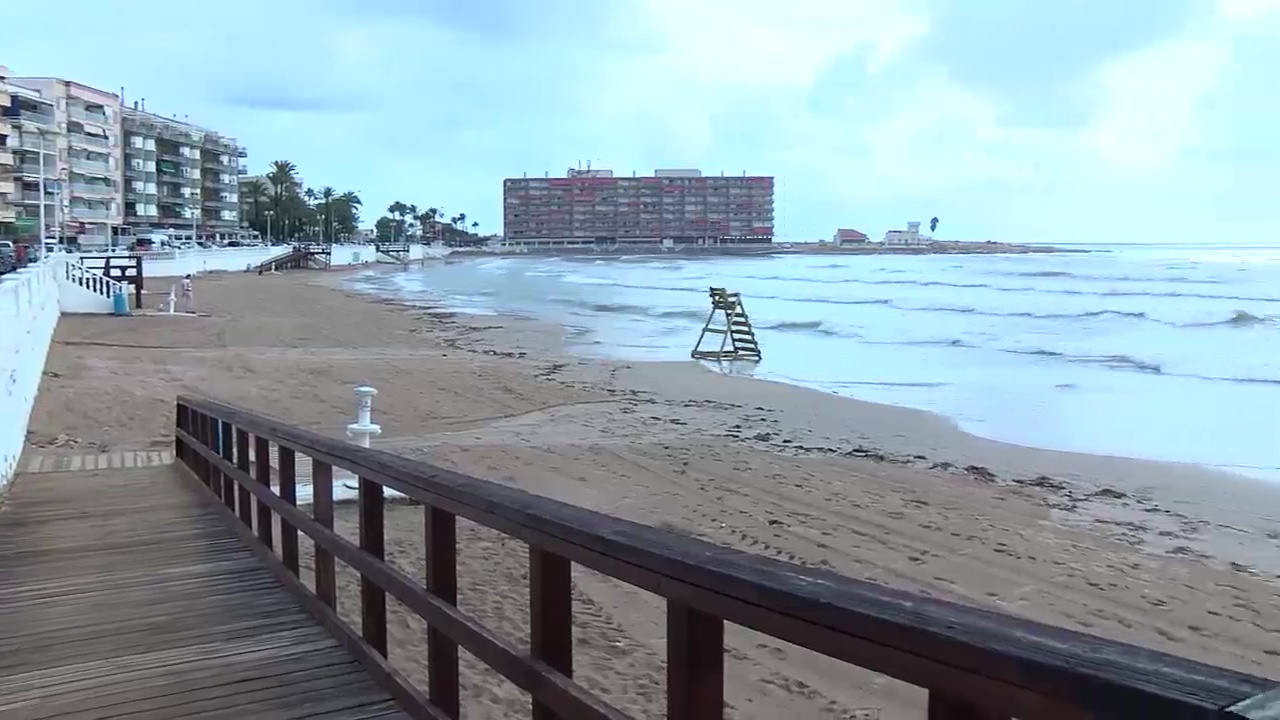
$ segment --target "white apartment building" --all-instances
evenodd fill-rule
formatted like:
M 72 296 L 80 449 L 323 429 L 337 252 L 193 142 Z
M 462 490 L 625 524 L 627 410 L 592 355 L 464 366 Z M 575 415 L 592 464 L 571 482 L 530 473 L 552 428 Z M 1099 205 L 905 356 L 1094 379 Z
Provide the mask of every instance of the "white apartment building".
M 239 160 L 247 155 L 234 139 L 187 122 L 150 113 L 139 102 L 123 110 L 125 182 L 125 222 L 136 235 L 158 230 L 181 237 L 217 239 L 237 233 L 241 223 L 239 184 L 245 170 Z
M 10 145 L 10 140 L 14 132 L 13 124 L 9 116 L 12 100 L 12 93 L 7 81 L 9 73 L 5 66 L 0 65 L 0 238 L 16 234 L 17 209 L 11 204 L 12 197 L 19 188 L 14 175 L 14 167 L 16 160 Z
M 55 197 L 55 217 L 50 230 L 52 234 L 77 239 L 82 246 L 97 247 L 109 245 L 114 232 L 122 223 L 122 185 L 121 103 L 118 95 L 64 79 L 41 77 L 17 77 L 11 79 L 11 84 L 38 92 L 43 101 L 53 104 L 55 127 L 49 129 L 44 140 L 47 153 L 52 140 L 56 145 L 54 163 L 57 175 L 53 183 L 46 182 L 46 193 L 51 189 Z M 39 133 L 31 137 L 24 133 L 24 148 L 29 141 L 39 153 Z
M 42 201 L 44 206 L 46 236 L 56 234 L 61 216 L 59 179 L 64 168 L 58 158 L 68 147 L 57 120 L 56 103 L 39 91 L 17 84 L 3 69 L 0 74 L 0 165 L 0 222 L 8 226 L 0 228 L 0 233 L 9 235 L 38 236 Z M 44 178 L 44 196 L 40 192 L 42 174 Z

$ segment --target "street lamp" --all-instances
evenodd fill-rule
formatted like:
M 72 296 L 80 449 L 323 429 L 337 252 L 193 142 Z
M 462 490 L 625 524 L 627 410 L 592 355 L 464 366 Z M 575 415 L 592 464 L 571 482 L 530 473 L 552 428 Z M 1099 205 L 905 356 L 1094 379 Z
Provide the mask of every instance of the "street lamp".
M 38 182 L 39 204 L 39 226 L 38 241 L 37 262 L 45 260 L 45 238 L 47 230 L 45 205 L 46 201 L 45 194 L 46 190 L 45 183 L 45 144 L 46 136 L 43 129 L 37 129 L 39 140 L 39 175 Z
M 265 210 L 266 219 L 267 241 L 268 245 L 272 244 L 271 222 L 273 214 L 274 214 L 272 210 Z

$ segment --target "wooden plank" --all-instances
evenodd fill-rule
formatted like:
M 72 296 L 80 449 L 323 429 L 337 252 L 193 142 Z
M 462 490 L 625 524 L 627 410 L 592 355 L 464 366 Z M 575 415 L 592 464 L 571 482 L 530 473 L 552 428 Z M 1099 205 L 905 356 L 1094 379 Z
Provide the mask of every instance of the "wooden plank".
M 572 677 L 573 667 L 571 565 L 567 559 L 536 547 L 529 547 L 530 577 L 531 637 L 531 655 L 567 678 Z M 571 720 L 568 716 L 557 713 L 551 706 L 535 697 L 532 704 L 532 720 Z
M 446 511 L 430 506 L 424 506 L 424 528 L 426 559 L 426 589 L 443 602 L 457 606 L 457 558 L 456 517 Z M 427 632 L 428 648 L 429 698 L 450 719 L 457 720 L 460 716 L 460 686 L 458 645 L 436 626 L 430 625 Z
M 667 605 L 667 639 L 668 651 L 667 674 L 668 709 L 667 716 L 669 720 L 707 720 L 724 717 L 724 623 L 721 619 L 687 606 L 672 602 Z
M 314 466 L 312 482 L 313 492 L 313 501 L 312 510 L 315 521 L 325 529 L 332 530 L 334 522 L 334 508 L 332 490 L 332 468 L 328 464 L 316 462 Z M 334 556 L 318 542 L 314 544 L 314 573 L 315 593 L 324 604 L 331 608 L 337 609 L 336 578 L 336 570 Z
M 324 716 L 333 718 L 392 717 L 401 712 L 391 696 L 286 590 L 272 570 L 211 509 L 220 505 L 173 466 L 138 467 L 138 454 L 133 468 L 65 474 L 66 481 L 18 477 L 0 519 L 0 716 L 6 719 L 223 717 L 247 720 Z M 214 421 L 201 421 L 193 412 L 188 420 L 215 447 Z M 191 454 L 192 466 L 220 453 L 205 447 L 200 459 Z M 181 443 L 196 442 L 185 433 Z M 89 482 L 96 492 L 83 492 Z
M 936 692 L 931 692 L 928 699 L 927 710 L 927 720 L 1012 720 L 1009 716 L 982 708 L 964 700 L 958 700 Z
M 385 560 L 384 499 L 381 485 L 362 479 L 359 483 L 358 511 L 359 515 L 359 538 L 361 550 L 372 558 L 380 562 Z M 362 631 L 363 638 L 375 650 L 386 657 L 388 647 L 386 594 L 384 589 L 362 574 L 360 583 Z
M 247 474 L 250 469 L 249 446 L 250 448 L 249 433 L 245 430 L 237 427 L 234 431 L 235 437 L 235 454 L 236 464 L 240 471 Z M 252 509 L 250 491 L 240 484 L 237 488 L 236 507 L 239 518 L 247 527 L 252 527 L 253 523 Z
M 268 548 L 274 548 L 274 541 L 273 534 L 274 522 L 268 506 L 259 500 L 256 504 L 256 517 L 258 540 Z M 271 486 L 270 467 L 267 463 L 258 463 L 255 467 L 255 477 L 260 484 L 269 487 Z M 256 454 L 260 457 L 267 457 L 270 453 L 270 439 L 262 436 L 254 436 L 254 445 Z
M 288 448 L 279 448 L 278 473 L 279 494 L 285 502 L 296 506 L 296 471 L 295 454 L 293 450 Z M 297 529 L 281 518 L 280 524 L 281 530 L 281 557 L 283 563 L 295 576 L 299 574 L 299 546 Z

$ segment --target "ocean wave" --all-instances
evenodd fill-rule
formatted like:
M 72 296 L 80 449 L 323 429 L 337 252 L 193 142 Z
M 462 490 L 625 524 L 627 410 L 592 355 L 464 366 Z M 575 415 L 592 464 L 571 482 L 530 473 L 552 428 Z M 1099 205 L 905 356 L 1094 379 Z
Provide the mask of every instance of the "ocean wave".
M 1182 325 L 1186 327 L 1208 327 L 1219 326 L 1242 327 L 1251 327 L 1264 324 L 1271 324 L 1275 322 L 1277 318 L 1270 316 L 1260 317 L 1252 314 L 1244 310 L 1238 310 L 1229 318 L 1224 320 L 1196 323 L 1189 323 Z
M 1280 385 L 1280 378 L 1268 378 L 1233 376 L 1220 376 L 1195 373 L 1172 372 L 1167 370 L 1158 362 L 1144 360 L 1127 355 L 1102 355 L 1096 356 L 1078 355 L 1043 349 L 998 349 L 1002 352 L 1014 354 L 1045 357 L 1077 364 L 1099 365 L 1118 370 L 1138 372 L 1155 375 L 1219 382 L 1251 384 Z
M 921 306 L 902 305 L 891 300 L 881 299 L 842 300 L 816 300 L 803 301 L 825 304 L 856 305 L 882 305 L 896 310 L 927 313 L 948 313 L 991 317 L 1020 318 L 1040 320 L 1079 320 L 1109 317 L 1149 321 L 1174 327 L 1211 327 L 1218 326 L 1245 327 L 1276 322 L 1276 318 L 1272 316 L 1258 317 L 1244 310 L 1236 311 L 1230 318 L 1205 322 L 1183 323 L 1155 318 L 1144 312 L 1107 309 L 1070 313 L 1040 313 L 1025 311 L 999 312 L 964 306 L 927 305 Z M 759 296 L 763 299 L 799 301 L 797 299 L 773 296 Z M 800 326 L 805 321 L 796 321 Z
M 756 323 L 757 327 L 761 329 L 796 332 L 814 333 L 834 336 L 851 337 L 860 337 L 855 333 L 850 332 L 846 333 L 830 326 L 826 322 L 818 320 L 810 321 L 785 321 L 773 323 Z
M 1128 282 L 1178 283 L 1187 284 L 1223 284 L 1222 280 L 1200 278 L 1156 276 L 1106 275 L 1084 274 L 1058 270 L 1035 271 L 1004 273 L 992 273 L 1001 276 L 1039 278 L 1071 278 L 1084 281 Z
M 1280 303 L 1280 297 L 1165 291 L 1114 290 L 1102 291 L 1065 288 L 1041 288 L 1026 286 L 1005 286 L 986 283 L 964 283 L 934 280 L 907 280 L 847 278 L 830 280 L 810 278 L 792 278 L 779 276 L 748 278 L 755 280 L 767 280 L 803 283 L 830 284 L 845 283 L 863 285 L 909 286 L 988 290 L 999 292 L 1020 292 L 1095 297 L 1126 297 L 1187 298 L 1255 302 Z M 622 288 L 653 291 L 706 294 L 707 290 L 700 287 L 690 287 L 626 284 L 593 279 L 587 284 L 607 284 Z M 750 295 L 749 297 L 806 302 L 841 304 L 859 304 L 864 301 L 768 295 Z
M 704 310 L 686 309 L 659 308 L 622 303 L 592 303 L 572 298 L 560 297 L 550 297 L 551 301 L 567 307 L 592 313 L 610 315 L 628 315 L 640 317 L 671 319 L 683 319 L 699 321 L 705 320 L 708 312 Z
M 941 339 L 886 341 L 860 340 L 865 344 L 883 345 L 945 347 L 969 349 L 985 349 L 1008 354 L 1037 357 L 1073 364 L 1099 366 L 1114 370 L 1189 379 L 1228 383 L 1249 384 L 1280 385 L 1280 378 L 1237 376 L 1223 376 L 1169 371 L 1161 363 L 1124 354 L 1094 355 L 1080 355 L 1040 348 L 1009 348 L 980 346 L 964 340 L 940 338 Z

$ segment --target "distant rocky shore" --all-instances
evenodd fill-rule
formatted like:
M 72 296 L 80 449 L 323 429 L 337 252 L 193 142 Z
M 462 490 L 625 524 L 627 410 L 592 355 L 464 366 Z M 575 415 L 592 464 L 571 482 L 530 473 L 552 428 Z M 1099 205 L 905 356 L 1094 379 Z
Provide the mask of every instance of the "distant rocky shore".
M 838 246 L 833 244 L 809 244 L 795 245 L 781 251 L 800 254 L 824 254 L 839 255 L 884 254 L 918 255 L 929 254 L 1034 254 L 1057 253 L 1083 253 L 1089 250 L 1074 248 L 1070 249 L 1041 245 L 1030 245 L 990 242 L 955 242 L 938 241 L 920 245 L 887 245 L 880 243 L 867 243 L 859 245 Z

